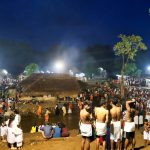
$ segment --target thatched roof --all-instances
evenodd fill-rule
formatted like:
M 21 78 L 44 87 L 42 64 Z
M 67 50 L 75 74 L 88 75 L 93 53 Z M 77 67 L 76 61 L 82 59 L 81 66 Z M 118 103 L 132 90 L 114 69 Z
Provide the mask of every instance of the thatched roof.
M 27 96 L 40 96 L 47 95 L 58 96 L 62 96 L 77 95 L 81 88 L 82 88 L 81 85 L 83 86 L 84 84 L 80 82 L 74 77 L 71 76 L 67 74 L 42 74 L 38 73 L 40 74 L 33 74 L 29 77 L 21 82 L 20 84 L 22 88 L 23 93 L 22 94 L 22 95 Z

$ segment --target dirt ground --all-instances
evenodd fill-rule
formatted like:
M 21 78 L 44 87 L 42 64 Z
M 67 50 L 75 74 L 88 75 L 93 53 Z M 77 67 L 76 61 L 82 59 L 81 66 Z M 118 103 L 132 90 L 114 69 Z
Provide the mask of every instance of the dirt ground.
M 72 130 L 71 132 L 70 130 L 71 136 L 67 138 L 61 138 L 46 140 L 43 139 L 41 134 L 39 133 L 35 133 L 33 134 L 29 133 L 25 133 L 24 136 L 24 143 L 23 150 L 80 150 L 81 138 L 80 134 L 79 136 L 78 134 L 78 130 Z M 139 150 L 149 150 L 150 148 L 150 144 L 147 148 L 143 148 L 144 144 L 143 137 L 142 139 L 142 135 L 138 130 L 136 133 L 136 149 Z M 0 150 L 8 150 L 7 144 L 5 143 L 0 142 Z M 94 140 L 91 144 L 91 150 L 95 150 L 95 142 Z M 102 149 L 102 147 L 99 148 Z

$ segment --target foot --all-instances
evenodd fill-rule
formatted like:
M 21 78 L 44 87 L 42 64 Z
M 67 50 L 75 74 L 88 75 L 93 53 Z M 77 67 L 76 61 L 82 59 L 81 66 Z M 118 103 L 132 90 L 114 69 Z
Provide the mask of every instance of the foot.
M 11 147 L 11 149 L 18 149 L 15 147 Z

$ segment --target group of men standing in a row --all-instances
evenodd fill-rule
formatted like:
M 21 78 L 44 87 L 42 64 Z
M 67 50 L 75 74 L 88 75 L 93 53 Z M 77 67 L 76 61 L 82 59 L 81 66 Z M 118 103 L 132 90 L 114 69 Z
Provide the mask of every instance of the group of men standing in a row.
M 107 102 L 104 100 L 101 101 L 101 106 L 99 107 L 95 107 L 94 110 L 94 116 L 92 115 L 90 105 L 88 102 L 84 102 L 84 105 L 80 112 L 80 130 L 82 137 L 81 150 L 90 150 L 90 140 L 92 136 L 94 129 L 96 136 L 96 150 L 99 150 L 100 140 L 102 140 L 102 145 L 104 150 L 106 149 L 106 144 L 108 141 L 108 136 L 109 130 L 107 129 L 111 129 L 110 130 L 111 150 L 115 149 L 120 150 L 122 149 L 122 139 L 125 134 L 125 139 L 124 148 L 125 150 L 127 149 L 129 144 L 129 140 L 133 141 L 132 142 L 132 147 L 134 150 L 135 144 L 135 133 L 134 112 L 134 105 L 135 101 L 134 99 L 127 101 L 126 102 L 126 111 L 125 120 L 122 120 L 122 109 L 120 105 L 118 105 L 118 100 L 114 98 L 110 102 L 111 108 L 109 111 L 107 108 Z

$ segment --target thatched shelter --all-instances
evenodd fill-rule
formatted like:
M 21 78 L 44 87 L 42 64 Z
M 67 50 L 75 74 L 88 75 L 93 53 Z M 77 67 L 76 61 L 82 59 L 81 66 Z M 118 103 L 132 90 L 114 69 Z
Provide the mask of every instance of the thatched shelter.
M 82 82 L 77 80 L 76 78 L 71 76 L 67 74 L 43 74 L 39 73 L 37 74 L 32 74 L 32 75 L 21 82 L 20 85 L 22 88 L 22 96 L 31 96 L 38 97 L 49 96 L 49 95 L 57 97 L 56 96 L 62 97 L 67 96 L 76 96 L 83 86 L 86 86 L 84 82 L 83 84 Z

